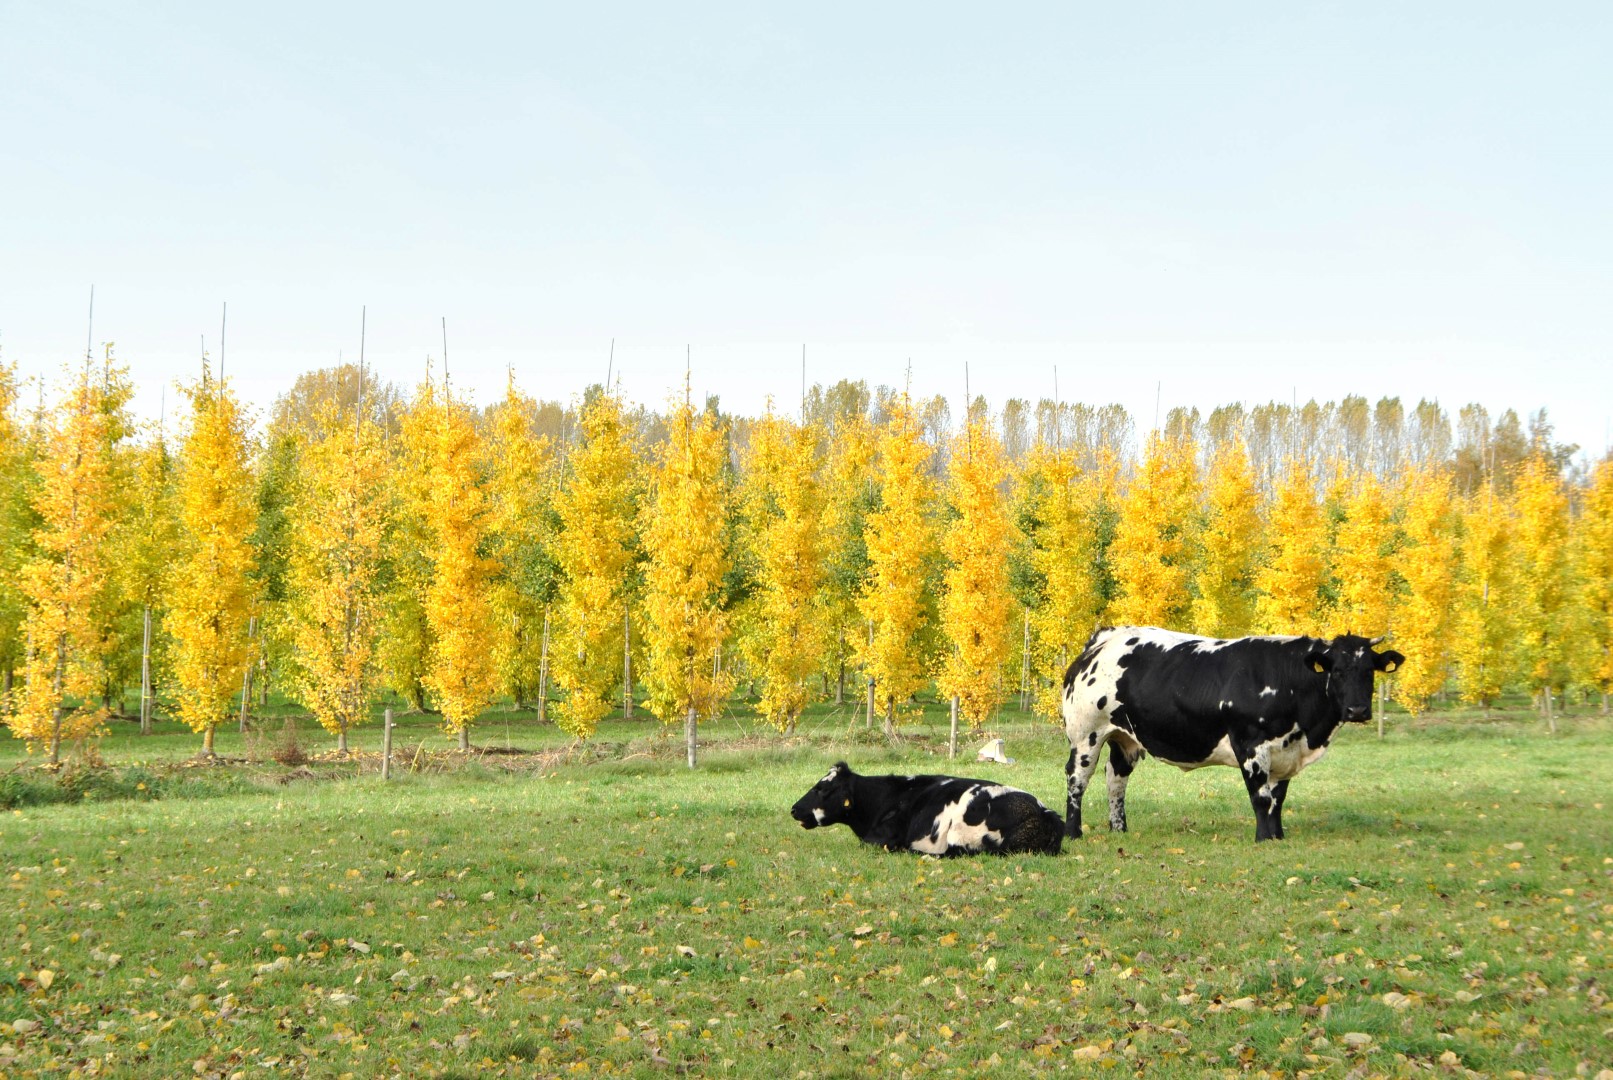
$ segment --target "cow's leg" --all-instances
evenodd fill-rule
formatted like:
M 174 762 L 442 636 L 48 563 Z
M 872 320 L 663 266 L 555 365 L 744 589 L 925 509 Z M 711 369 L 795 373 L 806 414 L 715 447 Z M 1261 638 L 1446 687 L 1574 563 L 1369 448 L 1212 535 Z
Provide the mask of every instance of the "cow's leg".
M 1270 777 L 1269 748 L 1264 744 L 1246 753 L 1238 753 L 1239 761 L 1256 819 L 1256 842 L 1281 838 L 1277 814 L 1279 807 L 1274 785 Z
M 1129 777 L 1142 753 L 1140 746 L 1126 744 L 1118 734 L 1109 741 L 1109 753 L 1106 768 L 1106 777 L 1109 800 L 1109 823 L 1113 831 L 1124 832 L 1128 829 L 1125 806 L 1125 795 Z
M 1274 838 L 1283 839 L 1284 835 L 1282 820 L 1282 811 L 1288 788 L 1289 781 L 1284 780 L 1272 785 L 1272 791 L 1274 802 L 1273 814 L 1274 824 Z
M 1067 808 L 1064 834 L 1068 838 L 1079 838 L 1082 834 L 1081 801 L 1095 770 L 1102 743 L 1094 731 L 1077 745 L 1073 745 L 1066 767 L 1067 781 Z

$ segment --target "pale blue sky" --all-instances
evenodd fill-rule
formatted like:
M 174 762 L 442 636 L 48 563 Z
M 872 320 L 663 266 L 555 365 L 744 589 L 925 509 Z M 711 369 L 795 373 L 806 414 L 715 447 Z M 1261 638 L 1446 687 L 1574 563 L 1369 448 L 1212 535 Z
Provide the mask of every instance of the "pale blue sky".
M 0 0 L 0 346 L 28 372 L 51 372 L 84 349 L 86 294 L 97 286 L 96 338 L 116 340 L 154 413 L 158 385 L 194 371 L 201 334 L 215 344 L 220 302 L 230 302 L 229 365 L 247 396 L 265 406 L 299 371 L 356 354 L 360 305 L 369 305 L 368 357 L 386 378 L 415 381 L 447 316 L 455 381 L 487 401 L 510 363 L 531 393 L 565 400 L 602 376 L 611 338 L 628 395 L 656 405 L 681 378 L 685 343 L 693 346 L 695 386 L 754 411 L 768 392 L 794 403 L 803 341 L 813 381 L 852 376 L 899 385 L 911 356 L 915 392 L 961 397 L 965 359 L 976 390 L 992 398 L 1050 395 L 1055 362 L 1065 398 L 1126 403 L 1146 429 L 1160 381 L 1164 406 L 1382 393 L 1551 411 L 1562 437 L 1602 450 L 1613 407 L 1613 7 L 1597 4 L 755 5 L 136 5 Z

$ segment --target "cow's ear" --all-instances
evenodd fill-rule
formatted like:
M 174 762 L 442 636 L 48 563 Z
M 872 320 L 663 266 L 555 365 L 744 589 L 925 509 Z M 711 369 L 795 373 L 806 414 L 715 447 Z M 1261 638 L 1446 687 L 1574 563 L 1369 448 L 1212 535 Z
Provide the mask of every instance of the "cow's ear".
M 1390 650 L 1374 654 L 1374 666 L 1376 670 L 1388 673 L 1394 671 L 1403 664 L 1405 659 L 1403 655 L 1397 651 Z
M 1312 648 L 1306 655 L 1304 661 L 1307 667 L 1319 674 L 1325 674 L 1333 668 L 1333 659 L 1325 648 Z

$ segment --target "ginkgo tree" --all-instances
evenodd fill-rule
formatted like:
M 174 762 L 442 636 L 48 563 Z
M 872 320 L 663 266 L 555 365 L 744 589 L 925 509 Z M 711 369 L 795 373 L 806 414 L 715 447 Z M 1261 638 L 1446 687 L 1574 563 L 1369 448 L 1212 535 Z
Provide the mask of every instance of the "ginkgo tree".
M 317 410 L 310 434 L 305 434 L 297 490 L 291 509 L 292 550 L 290 572 L 293 691 L 326 730 L 337 738 L 338 752 L 347 752 L 349 729 L 367 720 L 377 678 L 375 651 L 380 599 L 378 585 L 386 511 L 385 454 L 380 430 L 359 411 L 351 416 L 328 401 Z
M 1609 709 L 1609 695 L 1613 690 L 1613 454 L 1597 464 L 1590 479 L 1583 513 L 1578 523 L 1579 541 L 1580 578 L 1583 583 L 1583 602 L 1587 617 L 1587 635 L 1592 658 L 1590 679 L 1601 695 L 1601 710 L 1605 715 Z
M 688 767 L 697 764 L 697 730 L 699 717 L 713 715 L 732 686 L 732 675 L 720 669 L 719 650 L 727 631 L 728 618 L 722 606 L 724 579 L 730 556 L 720 541 L 728 502 L 723 479 L 725 438 L 716 416 L 710 409 L 696 416 L 686 391 L 684 398 L 668 415 L 669 438 L 661 448 L 642 522 L 645 550 L 646 680 L 650 686 L 649 707 L 665 724 L 684 720 Z
M 871 697 L 884 715 L 886 737 L 894 737 L 900 711 L 921 686 L 927 671 L 920 636 L 927 623 L 924 589 L 927 564 L 933 555 L 934 533 L 930 517 L 934 486 L 928 470 L 931 450 L 921 437 L 921 427 L 907 395 L 893 401 L 878 441 L 879 508 L 868 515 L 864 534 L 870 567 L 858 607 L 871 628 L 868 642 L 859 641 L 859 652 L 871 683 Z
M 774 414 L 770 402 L 766 415 L 751 428 L 741 495 L 755 567 L 756 589 L 745 646 L 746 660 L 760 677 L 762 692 L 758 708 L 763 717 L 782 732 L 791 733 L 812 696 L 811 679 L 820 671 L 825 649 L 823 495 L 818 475 L 819 453 L 816 431 Z
M 1002 487 L 1007 475 L 1001 445 L 984 418 L 971 418 L 953 443 L 948 500 L 954 514 L 941 545 L 948 564 L 944 574 L 945 589 L 940 602 L 941 627 L 949 645 L 938 681 L 941 691 L 954 699 L 958 715 L 976 730 L 994 713 L 1003 698 L 1003 666 L 1010 649 L 1009 633 L 1013 602 L 1009 587 L 1007 555 L 1012 543 L 1012 526 Z
M 1196 478 L 1193 442 L 1184 436 L 1168 437 L 1157 430 L 1149 435 L 1141 465 L 1125 494 L 1110 556 L 1117 587 L 1108 618 L 1115 623 L 1183 628 L 1189 618 L 1192 545 L 1196 540 Z
M 16 668 L 25 661 L 26 637 L 23 627 L 27 608 L 21 582 L 21 570 L 32 550 L 32 538 L 37 521 L 32 490 L 39 475 L 32 460 L 35 445 L 19 406 L 19 386 L 15 363 L 0 362 L 0 715 L 9 712 Z
M 491 417 L 487 446 L 493 556 L 498 568 L 493 587 L 496 664 L 500 686 L 520 705 L 539 689 L 543 673 L 546 610 L 552 598 L 557 575 L 552 552 L 553 457 L 549 441 L 535 432 L 538 403 L 517 389 L 512 372 L 507 381 L 506 395 Z
M 1510 503 L 1497 493 L 1494 479 L 1489 479 L 1460 506 L 1460 559 L 1453 597 L 1453 629 L 1451 651 L 1461 700 L 1489 711 L 1513 678 L 1517 654 L 1517 574 L 1514 536 L 1515 523 Z
M 7 720 L 14 735 L 44 749 L 52 766 L 59 762 L 62 740 L 80 738 L 99 730 L 106 714 L 95 701 L 104 677 L 96 617 L 108 579 L 106 535 L 111 525 L 107 425 L 100 381 L 85 368 L 74 376 L 45 433 L 36 508 L 40 520 L 33 536 L 35 554 L 21 567 L 20 584 L 27 605 L 24 632 L 27 643 L 24 691 Z
M 1248 633 L 1254 621 L 1253 582 L 1262 540 L 1258 495 L 1244 440 L 1237 438 L 1221 444 L 1211 463 L 1206 488 L 1196 593 L 1191 603 L 1191 628 L 1195 633 L 1216 637 L 1235 637 Z
M 1339 502 L 1344 516 L 1336 531 L 1332 561 L 1337 587 L 1335 630 L 1374 637 L 1383 635 L 1389 628 L 1392 578 L 1391 550 L 1392 546 L 1391 507 L 1381 481 L 1371 473 L 1365 471 L 1343 477 Z
M 142 733 L 151 734 L 155 702 L 155 656 L 165 635 L 164 626 L 167 604 L 168 564 L 179 541 L 179 524 L 176 497 L 176 463 L 160 426 L 135 453 L 129 527 L 130 541 L 125 550 L 127 580 L 133 599 L 139 604 L 141 616 L 140 721 Z
M 1325 631 L 1322 589 L 1326 574 L 1327 524 L 1317 498 L 1313 473 L 1304 462 L 1292 459 L 1270 503 L 1265 530 L 1266 553 L 1255 573 L 1256 604 L 1255 619 L 1257 629 L 1265 633 L 1288 634 L 1317 634 Z
M 639 487 L 636 456 L 619 398 L 600 389 L 585 400 L 580 417 L 581 442 L 570 450 L 564 465 L 564 478 L 554 499 L 559 526 L 553 553 L 560 573 L 555 614 L 557 625 L 551 663 L 552 678 L 568 695 L 556 708 L 558 726 L 579 738 L 588 738 L 609 710 L 622 673 L 619 648 L 631 574 L 638 557 L 635 516 Z
M 421 387 L 404 420 L 401 434 L 411 460 L 422 463 L 424 483 L 415 491 L 430 547 L 426 554 L 430 570 L 423 609 L 432 637 L 423 683 L 442 712 L 444 730 L 457 737 L 461 750 L 470 748 L 469 728 L 491 702 L 497 679 L 493 650 L 487 646 L 495 638 L 491 587 L 496 566 L 484 553 L 490 527 L 488 497 L 482 470 L 485 453 L 468 403 L 454 398 L 446 383 L 440 390 L 428 381 Z
M 1106 448 L 1099 456 L 1096 469 L 1082 470 L 1076 449 L 1042 441 L 1033 450 L 1020 482 L 1026 494 L 1022 513 L 1037 524 L 1029 540 L 1029 561 L 1042 586 L 1029 612 L 1032 668 L 1039 677 L 1034 709 L 1043 716 L 1058 719 L 1064 672 L 1098 625 L 1105 603 L 1103 574 L 1105 518 L 1113 517 L 1117 486 L 1118 458 Z
M 1569 498 L 1554 462 L 1538 450 L 1523 461 L 1514 474 L 1514 502 L 1520 574 L 1520 637 L 1526 659 L 1524 674 L 1529 688 L 1539 696 L 1542 713 L 1555 733 L 1554 690 L 1561 687 L 1568 679 L 1570 647 L 1573 637 L 1571 566 L 1569 555 Z
M 184 434 L 178 489 L 180 546 L 170 580 L 168 626 L 174 640 L 174 669 L 180 718 L 203 737 L 203 755 L 213 755 L 216 726 L 226 720 L 249 659 L 248 622 L 255 591 L 252 579 L 253 550 L 249 542 L 256 518 L 246 418 L 231 389 L 205 371 L 201 380 L 184 389 L 191 407 Z
M 1403 545 L 1395 564 L 1405 584 L 1391 615 L 1396 637 L 1396 648 L 1408 658 L 1397 673 L 1393 686 L 1394 698 L 1411 713 L 1421 712 L 1435 693 L 1441 691 L 1448 678 L 1448 644 L 1456 575 L 1455 525 L 1448 470 L 1439 466 L 1423 466 L 1412 469 L 1406 479 L 1402 515 Z

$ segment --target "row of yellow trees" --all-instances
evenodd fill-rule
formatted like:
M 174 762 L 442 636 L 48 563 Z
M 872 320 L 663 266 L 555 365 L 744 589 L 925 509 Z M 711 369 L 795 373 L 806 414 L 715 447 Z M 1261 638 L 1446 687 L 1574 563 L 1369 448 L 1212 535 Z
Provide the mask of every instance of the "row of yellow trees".
M 1446 690 L 1488 707 L 1505 688 L 1530 689 L 1550 716 L 1554 696 L 1574 687 L 1608 692 L 1613 680 L 1613 467 L 1604 460 L 1581 485 L 1569 485 L 1548 445 L 1467 491 L 1455 490 L 1451 456 L 1410 461 L 1391 483 L 1364 465 L 1296 459 L 1263 484 L 1243 440 L 1223 432 L 1205 446 L 1180 422 L 1149 436 L 1134 462 L 1118 447 L 1067 447 L 1056 423 L 1012 457 L 983 407 L 947 436 L 903 395 L 799 422 L 773 412 L 738 422 L 682 396 L 660 417 L 654 446 L 616 394 L 590 390 L 563 440 L 538 435 L 545 407 L 510 383 L 503 399 L 483 411 L 429 378 L 407 402 L 350 367 L 307 379 L 257 440 L 230 388 L 207 375 L 184 391 L 189 406 L 172 451 L 161 429 L 141 433 L 128 413 L 129 379 L 110 358 L 74 372 L 54 408 L 23 415 L 13 370 L 1 367 L 0 659 L 12 732 L 58 756 L 62 742 L 96 730 L 137 682 L 144 724 L 159 693 L 211 748 L 213 732 L 271 680 L 312 712 L 342 747 L 385 688 L 439 713 L 464 746 L 474 723 L 500 696 L 530 702 L 579 739 L 636 698 L 667 723 L 682 721 L 693 766 L 697 724 L 747 682 L 765 719 L 788 732 L 816 697 L 845 697 L 848 672 L 860 675 L 868 711 L 892 731 L 931 678 L 969 724 L 983 724 L 1016 689 L 1053 715 L 1061 673 L 1097 624 L 1134 621 L 1210 634 L 1392 632 L 1408 661 L 1393 683 L 1396 698 L 1415 711 Z

